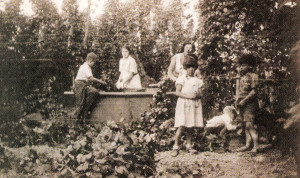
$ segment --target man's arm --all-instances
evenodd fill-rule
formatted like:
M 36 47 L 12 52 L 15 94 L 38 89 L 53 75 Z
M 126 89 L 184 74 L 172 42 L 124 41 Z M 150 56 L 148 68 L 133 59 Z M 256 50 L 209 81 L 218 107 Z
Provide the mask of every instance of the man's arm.
M 92 81 L 100 83 L 106 85 L 107 83 L 106 82 L 96 78 L 92 76 L 90 78 L 89 76 L 89 81 Z

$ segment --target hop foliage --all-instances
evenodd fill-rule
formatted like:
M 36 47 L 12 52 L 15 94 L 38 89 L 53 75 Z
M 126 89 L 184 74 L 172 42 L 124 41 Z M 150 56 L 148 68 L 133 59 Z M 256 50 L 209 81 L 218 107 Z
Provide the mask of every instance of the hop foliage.
M 204 1 L 199 4 L 201 11 L 200 19 L 203 18 L 203 30 L 201 30 L 198 40 L 200 44 L 198 50 L 202 60 L 206 60 L 208 65 L 204 72 L 209 71 L 207 76 L 208 80 L 213 79 L 208 86 L 213 90 L 208 89 L 208 103 L 205 102 L 204 106 L 213 102 L 215 106 L 221 104 L 230 103 L 230 98 L 235 93 L 228 93 L 227 90 L 235 91 L 235 82 L 220 82 L 216 76 L 222 76 L 220 78 L 228 79 L 237 76 L 238 70 L 238 66 L 236 65 L 237 59 L 245 53 L 251 53 L 257 56 L 259 67 L 255 70 L 261 79 L 273 79 L 281 82 L 276 86 L 269 82 L 264 82 L 262 86 L 266 89 L 260 90 L 260 97 L 270 101 L 271 97 L 266 90 L 278 90 L 285 87 L 291 94 L 292 92 L 287 86 L 289 75 L 287 68 L 289 64 L 288 53 L 291 47 L 290 42 L 294 43 L 296 39 L 290 39 L 291 34 L 287 35 L 287 29 L 285 29 L 285 24 L 292 20 L 289 16 L 283 16 L 287 11 L 294 12 L 298 7 L 293 8 L 279 9 L 276 5 L 277 2 L 272 0 L 262 1 L 230 1 L 214 0 L 212 1 Z M 288 95 L 277 93 L 275 97 L 280 98 Z M 269 105 L 275 104 L 269 102 Z M 290 33 L 297 33 L 295 31 Z
M 172 95 L 168 95 L 167 91 L 169 91 L 169 85 L 174 84 L 171 80 L 164 80 L 156 93 L 153 97 L 153 101 L 150 106 L 152 110 L 141 115 L 140 121 L 133 122 L 133 129 L 147 133 L 147 137 L 148 141 L 152 141 L 154 145 L 154 149 L 159 150 L 164 150 L 169 149 L 173 141 L 173 135 L 175 130 L 173 127 L 174 123 L 174 119 L 175 107 L 174 107 L 177 98 Z

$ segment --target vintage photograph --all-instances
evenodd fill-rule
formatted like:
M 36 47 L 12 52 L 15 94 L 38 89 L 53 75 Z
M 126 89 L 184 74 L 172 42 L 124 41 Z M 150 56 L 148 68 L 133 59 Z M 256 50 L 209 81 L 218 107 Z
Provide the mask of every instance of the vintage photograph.
M 270 178 L 300 178 L 300 0 L 0 0 L 0 177 L 7 178 L 32 177 L 125 178 L 186 178 L 233 178 L 265 177 Z

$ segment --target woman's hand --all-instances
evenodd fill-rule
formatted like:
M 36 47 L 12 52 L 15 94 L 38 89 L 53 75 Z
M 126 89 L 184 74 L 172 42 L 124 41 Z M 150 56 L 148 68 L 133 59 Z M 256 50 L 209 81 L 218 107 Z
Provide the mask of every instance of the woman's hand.
M 116 88 L 119 89 L 123 89 L 124 87 L 124 83 L 119 81 L 116 83 Z

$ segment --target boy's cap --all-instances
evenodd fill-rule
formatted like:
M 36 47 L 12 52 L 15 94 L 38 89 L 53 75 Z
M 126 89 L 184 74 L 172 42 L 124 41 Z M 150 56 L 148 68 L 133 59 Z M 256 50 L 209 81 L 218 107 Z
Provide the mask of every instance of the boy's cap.
M 254 67 L 257 63 L 256 57 L 252 54 L 243 54 L 238 60 L 238 62 L 240 65 L 244 64 Z
M 223 113 L 227 113 L 231 112 L 236 113 L 236 109 L 232 106 L 227 106 L 223 109 Z
M 198 66 L 197 60 L 194 55 L 190 55 L 184 60 L 183 65 L 183 66 L 185 69 L 189 67 L 193 67 L 197 68 Z
M 88 54 L 86 58 L 87 61 L 97 61 L 98 60 L 98 56 L 94 53 L 92 52 Z

